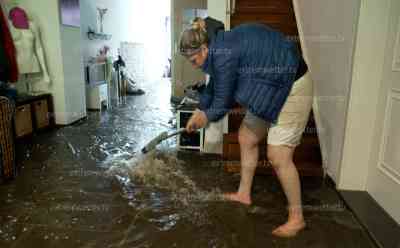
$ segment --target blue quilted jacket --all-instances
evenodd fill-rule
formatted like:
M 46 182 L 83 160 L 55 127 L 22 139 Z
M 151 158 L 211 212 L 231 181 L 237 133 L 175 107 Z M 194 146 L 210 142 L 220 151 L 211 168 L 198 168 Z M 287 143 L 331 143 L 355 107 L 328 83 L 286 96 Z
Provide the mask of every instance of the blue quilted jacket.
M 294 81 L 301 56 L 295 44 L 280 33 L 262 24 L 245 24 L 226 32 L 219 32 L 209 46 L 208 57 L 202 67 L 203 71 L 210 75 L 210 82 L 201 93 L 199 108 L 205 112 L 210 121 L 216 121 L 222 118 L 233 106 L 235 102 L 246 108 L 255 115 L 269 122 L 275 122 L 289 94 Z

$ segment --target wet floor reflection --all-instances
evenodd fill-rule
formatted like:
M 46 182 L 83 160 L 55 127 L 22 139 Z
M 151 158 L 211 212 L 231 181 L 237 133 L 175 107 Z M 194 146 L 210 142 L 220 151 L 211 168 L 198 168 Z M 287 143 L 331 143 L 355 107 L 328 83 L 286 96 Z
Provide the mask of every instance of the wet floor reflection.
M 174 139 L 161 144 L 157 150 L 144 156 L 138 152 L 148 141 L 161 132 L 172 129 L 168 122 L 173 115 L 169 101 L 169 81 L 159 81 L 145 85 L 146 95 L 129 97 L 126 103 L 101 113 L 90 112 L 87 119 L 70 126 L 34 137 L 31 143 L 18 146 L 21 173 L 15 181 L 0 186 L 0 247 L 87 247 L 290 247 L 374 247 L 366 234 L 349 211 L 344 208 L 335 191 L 328 186 L 304 183 L 304 202 L 308 228 L 299 236 L 290 240 L 284 240 L 273 237 L 270 233 L 273 228 L 285 220 L 285 198 L 275 177 L 256 177 L 254 187 L 254 206 L 248 207 L 221 201 L 220 192 L 235 190 L 240 177 L 223 172 L 220 159 L 190 152 L 176 152 Z

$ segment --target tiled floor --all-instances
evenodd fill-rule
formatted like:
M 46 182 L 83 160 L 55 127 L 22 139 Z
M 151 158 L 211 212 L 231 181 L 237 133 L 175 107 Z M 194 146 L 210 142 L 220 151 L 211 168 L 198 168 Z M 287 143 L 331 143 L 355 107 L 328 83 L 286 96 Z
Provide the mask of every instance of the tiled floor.
M 14 181 L 0 186 L 0 247 L 58 247 L 185 247 L 315 247 L 362 248 L 375 247 L 352 213 L 344 207 L 335 190 L 326 184 L 319 185 L 307 180 L 303 180 L 305 216 L 308 226 L 298 237 L 291 239 L 279 239 L 269 234 L 273 228 L 285 221 L 285 198 L 276 179 L 272 177 L 256 177 L 254 184 L 254 203 L 250 208 L 204 196 L 216 196 L 215 192 L 235 190 L 240 177 L 223 172 L 219 159 L 190 152 L 175 152 L 173 140 L 159 146 L 156 156 L 165 162 L 166 168 L 160 168 L 161 179 L 171 187 L 157 187 L 150 181 L 145 184 L 128 177 L 116 179 L 105 173 L 110 164 L 123 167 L 123 162 L 136 156 L 136 152 L 150 139 L 162 131 L 172 129 L 168 122 L 172 115 L 169 103 L 170 84 L 167 80 L 145 84 L 146 95 L 128 97 L 127 102 L 103 113 L 90 112 L 88 119 L 65 128 L 42 134 L 33 138 L 32 143 L 19 146 L 20 176 Z M 180 189 L 178 194 L 172 190 Z M 178 164 L 173 158 L 179 158 Z

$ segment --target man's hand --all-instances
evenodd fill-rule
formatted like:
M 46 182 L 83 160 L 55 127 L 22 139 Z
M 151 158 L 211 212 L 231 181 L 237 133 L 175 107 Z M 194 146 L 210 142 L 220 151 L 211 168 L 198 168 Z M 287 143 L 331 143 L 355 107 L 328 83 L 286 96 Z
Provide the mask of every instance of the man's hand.
M 199 110 L 196 110 L 191 117 L 186 126 L 186 131 L 189 133 L 196 131 L 198 129 L 203 128 L 207 125 L 208 121 L 208 119 L 206 115 L 203 111 Z

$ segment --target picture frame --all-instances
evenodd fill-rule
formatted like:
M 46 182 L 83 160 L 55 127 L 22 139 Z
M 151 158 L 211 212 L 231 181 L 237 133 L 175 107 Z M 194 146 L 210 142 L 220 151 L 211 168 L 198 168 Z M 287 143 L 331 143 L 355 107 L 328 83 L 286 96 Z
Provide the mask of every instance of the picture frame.
M 61 24 L 66 26 L 77 27 L 79 28 L 81 26 L 80 21 L 80 7 L 79 0 L 59 0 L 60 12 L 61 20 Z

